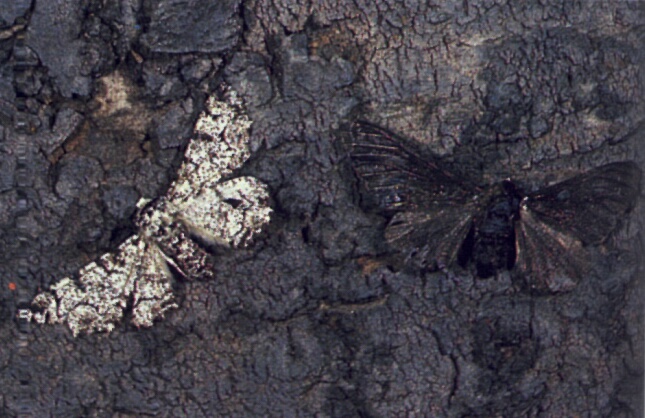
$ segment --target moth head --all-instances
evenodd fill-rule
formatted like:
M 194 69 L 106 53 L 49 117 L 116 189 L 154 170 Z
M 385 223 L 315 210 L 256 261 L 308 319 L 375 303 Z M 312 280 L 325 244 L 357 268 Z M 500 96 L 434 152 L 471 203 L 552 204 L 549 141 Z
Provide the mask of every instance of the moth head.
M 525 193 L 509 178 L 508 178 L 502 181 L 502 188 L 505 194 L 512 197 L 516 198 L 520 201 L 523 196 L 524 198 Z

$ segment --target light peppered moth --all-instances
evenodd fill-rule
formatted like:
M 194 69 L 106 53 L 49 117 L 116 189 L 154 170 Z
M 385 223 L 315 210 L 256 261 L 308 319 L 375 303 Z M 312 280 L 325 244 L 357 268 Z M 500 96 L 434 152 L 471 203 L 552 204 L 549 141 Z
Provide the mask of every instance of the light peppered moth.
M 189 143 L 176 180 L 165 195 L 152 201 L 141 200 L 135 222 L 139 232 L 120 245 L 115 253 L 108 253 L 81 269 L 76 280 L 66 277 L 51 287 L 50 291 L 38 294 L 33 301 L 30 319 L 38 323 L 67 323 L 75 337 L 81 333 L 109 332 L 121 321 L 129 304 L 132 308 L 132 323 L 139 327 L 149 327 L 169 310 L 177 307 L 172 291 L 172 275 L 170 267 L 187 279 L 212 277 L 214 268 L 208 263 L 209 256 L 191 237 L 197 237 L 205 242 L 234 247 L 246 246 L 269 220 L 272 210 L 267 204 L 268 194 L 265 186 L 253 177 L 240 177 L 221 182 L 222 177 L 228 176 L 250 156 L 248 141 L 251 122 L 243 111 L 241 101 L 234 92 L 228 91 L 224 102 L 211 97 L 195 126 L 194 136 Z

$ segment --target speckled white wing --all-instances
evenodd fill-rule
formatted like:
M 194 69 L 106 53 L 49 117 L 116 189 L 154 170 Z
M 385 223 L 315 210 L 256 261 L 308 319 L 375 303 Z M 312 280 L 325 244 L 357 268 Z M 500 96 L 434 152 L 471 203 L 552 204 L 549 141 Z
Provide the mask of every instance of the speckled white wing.
M 199 194 L 189 197 L 178 207 L 179 219 L 187 227 L 191 234 L 195 234 L 204 240 L 226 246 L 231 245 L 235 247 L 248 244 L 252 236 L 260 231 L 261 227 L 269 221 L 272 210 L 267 203 L 269 196 L 265 186 L 255 178 L 249 177 L 240 177 L 221 183 L 202 188 Z

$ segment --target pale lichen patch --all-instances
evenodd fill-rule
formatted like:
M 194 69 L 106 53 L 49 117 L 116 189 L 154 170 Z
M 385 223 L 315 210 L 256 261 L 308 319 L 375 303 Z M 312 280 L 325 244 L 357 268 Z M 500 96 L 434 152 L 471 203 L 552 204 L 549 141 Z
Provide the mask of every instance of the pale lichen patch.
M 97 105 L 94 114 L 94 119 L 95 123 L 99 123 L 103 129 L 112 129 L 127 130 L 141 136 L 145 135 L 146 129 L 151 117 L 151 111 L 143 105 L 141 101 L 136 100 L 136 84 L 126 78 L 119 70 L 98 79 L 97 88 L 94 100 Z

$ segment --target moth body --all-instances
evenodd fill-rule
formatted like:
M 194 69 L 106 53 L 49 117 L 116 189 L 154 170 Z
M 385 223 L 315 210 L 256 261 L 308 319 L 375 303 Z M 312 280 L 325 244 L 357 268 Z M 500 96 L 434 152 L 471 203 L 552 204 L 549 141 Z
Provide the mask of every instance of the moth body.
M 515 245 L 515 223 L 519 218 L 519 212 L 520 202 L 522 197 L 512 182 L 507 180 L 494 189 L 482 218 L 473 220 L 473 224 L 466 238 L 460 251 L 459 261 L 462 266 L 466 264 L 468 260 L 472 259 L 476 265 L 477 275 L 481 278 L 487 278 L 495 275 L 498 270 L 510 269 L 514 266 L 516 254 Z

